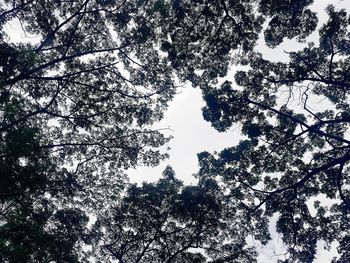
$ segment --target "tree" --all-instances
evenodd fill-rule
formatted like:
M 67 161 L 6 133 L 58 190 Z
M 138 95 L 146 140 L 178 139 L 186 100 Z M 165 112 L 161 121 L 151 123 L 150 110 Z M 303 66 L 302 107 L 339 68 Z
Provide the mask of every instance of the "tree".
M 349 82 L 349 51 L 348 34 L 349 15 L 343 10 L 336 10 L 331 5 L 327 10 L 330 19 L 320 30 L 320 43 L 311 43 L 302 50 L 289 53 L 291 59 L 285 63 L 268 61 L 256 51 L 252 51 L 256 39 L 251 35 L 247 37 L 229 38 L 247 30 L 245 22 L 237 30 L 225 32 L 225 24 L 239 20 L 238 10 L 248 6 L 253 7 L 251 2 L 197 1 L 197 8 L 190 8 L 183 0 L 179 5 L 173 7 L 177 19 L 183 11 L 191 19 L 182 19 L 180 25 L 165 22 L 172 41 L 163 42 L 162 47 L 178 74 L 202 89 L 208 106 L 203 109 L 203 115 L 218 131 L 225 131 L 235 123 L 241 123 L 243 133 L 248 137 L 237 146 L 226 149 L 215 157 L 206 153 L 199 155 L 201 168 L 198 174 L 199 178 L 216 178 L 227 194 L 228 207 L 236 208 L 235 217 L 241 217 L 240 225 L 262 223 L 266 230 L 268 219 L 273 215 L 278 214 L 277 228 L 287 246 L 289 261 L 312 262 L 315 256 L 317 241 L 324 240 L 329 244 L 335 240 L 339 242 L 339 258 L 333 261 L 344 262 L 348 261 L 349 233 L 349 180 L 348 176 L 349 144 L 347 137 L 349 121 L 347 97 Z M 298 37 L 301 41 L 316 28 L 317 16 L 307 8 L 311 1 L 282 2 L 260 1 L 258 8 L 262 15 L 254 20 L 250 13 L 248 26 L 256 25 L 253 32 L 257 33 L 263 18 L 270 20 L 264 34 L 267 45 L 273 48 L 286 38 Z M 237 62 L 251 69 L 237 72 L 234 79 L 239 88 L 234 89 L 232 83 L 225 81 L 219 87 L 218 77 L 225 78 L 229 63 L 238 47 L 245 51 Z M 328 102 L 322 106 L 328 109 L 312 109 L 312 100 L 325 98 Z M 318 201 L 311 203 L 321 195 L 336 201 L 330 208 Z M 300 91 L 301 108 L 292 105 L 291 98 L 297 96 L 296 90 Z M 252 235 L 261 234 L 252 229 Z M 285 89 L 288 95 L 283 97 Z
M 108 215 L 101 216 L 96 224 L 98 230 L 104 229 L 105 233 L 95 234 L 95 236 L 101 236 L 100 255 L 104 262 L 113 262 L 108 260 L 117 260 L 121 262 L 217 262 L 229 262 L 233 260 L 241 262 L 255 262 L 255 253 L 245 242 L 248 226 L 243 228 L 231 219 L 232 211 L 225 209 L 223 195 L 220 188 L 214 180 L 208 179 L 195 186 L 183 186 L 182 182 L 176 179 L 174 171 L 169 165 L 163 173 L 163 178 L 156 183 L 145 183 L 141 186 L 131 185 L 128 189 L 126 194 L 117 206 L 113 207 Z
M 137 160 L 142 160 L 146 163 L 156 164 L 161 155 L 145 148 L 156 148 L 167 140 L 157 132 L 147 129 L 148 125 L 161 118 L 163 109 L 174 92 L 173 82 L 165 60 L 149 47 L 154 44 L 148 40 L 154 33 L 141 21 L 143 17 L 134 15 L 138 4 L 131 2 L 119 6 L 109 1 L 86 1 L 82 3 L 75 1 L 7 1 L 1 17 L 2 26 L 16 17 L 22 26 L 25 33 L 37 35 L 42 39 L 35 44 L 28 43 L 22 44 L 7 43 L 3 30 L 1 47 L 2 69 L 1 77 L 3 114 L 1 128 L 2 133 L 21 123 L 29 123 L 34 119 L 40 120 L 39 128 L 44 130 L 47 140 L 39 146 L 60 154 L 66 165 L 71 160 L 80 162 L 79 169 L 83 170 L 93 163 L 110 163 L 110 170 L 135 165 Z M 125 23 L 131 19 L 135 26 L 131 31 L 125 32 Z M 7 108 L 19 103 L 23 106 L 15 111 L 7 114 Z
M 147 24 L 143 14 L 138 14 L 138 1 L 132 1 L 120 4 L 113 1 L 61 1 L 5 0 L 0 3 L 0 179 L 0 260 L 6 262 L 80 262 L 82 244 L 86 243 L 88 215 L 106 208 L 118 198 L 127 180 L 124 170 L 137 164 L 154 165 L 167 156 L 157 149 L 169 140 L 160 131 L 154 130 L 149 125 L 161 118 L 168 102 L 173 96 L 175 88 L 167 62 L 153 47 L 154 43 L 150 41 L 154 29 Z M 6 29 L 13 23 L 19 23 L 25 35 L 36 36 L 37 41 L 26 39 L 19 43 L 10 42 L 12 33 Z M 134 24 L 131 30 L 126 30 L 129 20 Z
M 238 71 L 235 75 L 236 89 L 231 81 L 225 81 L 219 87 L 211 84 L 202 87 L 207 105 L 203 110 L 203 115 L 218 131 L 225 131 L 237 123 L 241 123 L 241 131 L 247 137 L 236 146 L 225 149 L 216 155 L 205 153 L 198 155 L 201 168 L 198 174 L 200 178 L 216 178 L 230 194 L 239 200 L 239 206 L 244 211 L 248 211 L 248 215 L 242 222 L 251 222 L 251 218 L 256 212 L 266 219 L 278 214 L 276 227 L 287 247 L 287 262 L 312 262 L 315 257 L 317 241 L 322 240 L 329 244 L 336 240 L 340 244 L 338 248 L 339 256 L 334 262 L 345 262 L 349 260 L 349 214 L 350 207 L 349 172 L 349 107 L 348 99 L 350 75 L 349 44 L 349 15 L 343 10 L 336 10 L 332 5 L 326 9 L 330 19 L 319 30 L 320 38 L 318 43 L 310 43 L 303 50 L 289 52 L 289 62 L 272 62 L 264 59 L 262 54 L 254 51 L 244 62 L 251 68 L 245 71 Z M 329 204 L 316 200 L 322 195 L 333 201 Z M 321 107 L 314 106 L 316 101 L 327 100 Z M 271 46 L 269 34 L 265 30 L 265 39 Z M 293 104 L 293 100 L 301 101 L 299 105 Z M 282 94 L 287 91 L 287 96 Z
M 333 5 L 327 6 L 328 21 L 319 28 L 319 42 L 303 44 L 307 37 L 316 30 L 318 19 L 317 14 L 309 8 L 313 1 L 183 1 L 157 1 L 159 9 L 163 16 L 162 32 L 165 36 L 161 46 L 181 80 L 190 81 L 193 86 L 201 89 L 207 105 L 203 109 L 203 116 L 219 131 L 226 131 L 238 122 L 245 137 L 237 146 L 228 148 L 217 154 L 199 153 L 200 170 L 197 175 L 200 180 L 215 179 L 228 200 L 227 207 L 235 208 L 235 218 L 241 217 L 239 225 L 263 223 L 265 229 L 271 216 L 278 215 L 276 227 L 287 247 L 286 262 L 312 262 L 315 257 L 317 241 L 324 240 L 328 246 L 337 240 L 339 256 L 333 262 L 345 262 L 349 260 L 349 213 L 350 205 L 349 178 L 349 106 L 348 99 L 350 75 L 349 47 L 349 14 L 344 10 L 337 10 Z M 300 50 L 287 51 L 290 60 L 282 62 L 269 61 L 255 48 L 260 32 L 268 47 L 275 48 L 286 39 L 293 39 L 304 47 Z M 236 71 L 233 84 L 229 70 L 232 62 L 246 69 Z M 323 196 L 329 200 L 329 204 L 316 200 Z M 322 107 L 315 107 L 317 101 L 323 101 Z M 256 235 L 254 228 L 250 234 Z
M 0 161 L 0 195 L 1 199 L 0 222 L 0 262 L 78 262 L 78 256 L 75 249 L 85 241 L 89 243 L 85 238 L 87 233 L 86 226 L 88 218 L 81 209 L 66 206 L 73 201 L 73 193 L 77 191 L 77 185 L 70 179 L 71 175 L 66 169 L 58 167 L 48 157 L 48 151 L 36 149 L 41 139 L 41 131 L 35 127 L 28 127 L 24 125 L 19 125 L 7 130 L 1 141 L 1 151 L 3 155 Z
M 318 17 L 311 9 L 312 0 L 283 1 L 267 0 L 203 0 L 111 1 L 107 0 L 65 1 L 16 0 L 3 2 L 0 8 L 1 43 L 0 48 L 0 117 L 2 180 L 0 232 L 10 237 L 0 240 L 1 260 L 16 261 L 19 252 L 21 261 L 46 261 L 29 245 L 23 245 L 22 239 L 34 241 L 42 251 L 47 251 L 51 261 L 69 262 L 82 259 L 82 243 L 94 240 L 100 247 L 93 247 L 91 256 L 107 260 L 151 262 L 174 261 L 250 262 L 255 260 L 255 250 L 247 245 L 247 235 L 265 245 L 269 240 L 268 224 L 271 217 L 277 215 L 276 227 L 288 249 L 286 262 L 312 262 L 315 257 L 317 241 L 324 240 L 328 245 L 337 240 L 339 255 L 333 262 L 349 262 L 349 130 L 349 16 L 346 11 L 331 6 L 327 8 L 329 19 L 319 30 L 319 42 L 306 44 L 303 49 L 289 51 L 289 60 L 282 62 L 268 61 L 255 47 L 261 35 L 268 47 L 275 48 L 287 38 L 302 42 L 317 29 Z M 145 184 L 141 187 L 131 186 L 122 198 L 121 190 L 125 184 L 124 170 L 141 162 L 154 166 L 163 156 L 157 149 L 168 141 L 159 131 L 153 131 L 149 126 L 161 118 L 168 102 L 174 96 L 174 77 L 201 89 L 207 105 L 203 109 L 203 115 L 218 131 L 225 131 L 238 122 L 245 138 L 237 145 L 215 154 L 199 153 L 199 185 L 185 187 L 171 175 L 154 184 Z M 39 36 L 38 43 L 13 43 L 8 40 L 4 28 L 16 19 L 26 33 Z M 46 235 L 53 239 L 64 236 L 65 242 L 50 246 L 40 241 Z M 99 215 L 92 231 L 86 226 L 88 212 Z M 236 72 L 233 83 L 230 71 L 232 63 L 245 68 Z M 333 201 L 330 208 L 317 199 L 323 196 Z M 321 109 L 313 107 L 315 100 L 326 100 Z M 49 210 L 40 222 L 35 218 Z M 201 248 L 198 254 L 189 248 Z M 293 106 L 293 98 L 301 103 Z M 67 228 L 72 221 L 75 227 Z
M 182 0 L 173 1 L 156 1 L 161 21 L 161 49 L 168 54 L 168 59 L 180 78 L 184 81 L 190 81 L 195 86 L 205 86 L 209 83 L 217 84 L 217 80 L 226 76 L 232 63 L 245 64 L 245 60 L 256 45 L 260 33 L 264 33 L 266 44 L 271 47 L 275 47 L 285 39 L 292 39 L 297 37 L 301 42 L 315 30 L 317 23 L 317 14 L 308 8 L 313 0 L 293 1 L 281 1 L 267 0 L 253 1 L 209 0 L 205 1 L 201 0 L 190 1 Z M 264 23 L 268 25 L 264 28 Z

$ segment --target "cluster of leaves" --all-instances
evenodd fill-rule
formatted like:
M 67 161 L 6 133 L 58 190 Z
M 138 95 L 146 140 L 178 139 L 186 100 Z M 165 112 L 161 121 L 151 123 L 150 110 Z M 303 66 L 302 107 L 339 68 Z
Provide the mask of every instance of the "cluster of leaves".
M 336 10 L 332 5 L 327 8 L 329 19 L 319 30 L 319 42 L 306 44 L 303 50 L 289 52 L 289 61 L 272 63 L 255 49 L 259 36 L 263 36 L 267 47 L 276 47 L 286 39 L 305 40 L 316 28 L 319 18 L 310 8 L 313 0 L 156 0 L 152 1 L 132 0 L 125 1 L 103 0 L 68 1 L 54 0 L 3 0 L 0 5 L 0 260 L 6 262 L 75 262 L 91 260 L 129 262 L 255 262 L 257 254 L 247 243 L 247 235 L 263 244 L 269 241 L 268 225 L 271 217 L 277 215 L 276 228 L 287 247 L 286 262 L 312 262 L 315 257 L 317 241 L 324 240 L 328 245 L 337 240 L 339 256 L 334 262 L 349 262 L 349 214 L 350 206 L 349 175 L 350 145 L 349 137 L 350 37 L 349 28 L 350 18 L 345 10 Z M 158 151 L 169 139 L 150 128 L 153 122 L 160 120 L 167 105 L 175 93 L 174 74 L 182 81 L 188 81 L 202 90 L 206 105 L 203 109 L 203 117 L 219 131 L 226 131 L 239 122 L 245 140 L 216 154 L 199 153 L 198 186 L 184 186 L 176 179 L 172 170 L 168 167 L 159 183 L 130 186 L 122 196 L 127 179 L 123 171 L 138 164 L 155 165 L 166 156 Z M 7 29 L 11 23 L 18 23 L 25 34 L 38 36 L 38 42 L 13 43 Z M 247 69 L 236 72 L 234 85 L 228 73 L 233 62 Z M 330 208 L 320 201 L 311 202 L 322 195 L 333 201 Z M 314 100 L 327 99 L 322 108 L 313 109 Z M 88 227 L 89 213 L 96 217 L 96 223 Z M 296 107 L 293 100 L 296 96 L 300 103 Z

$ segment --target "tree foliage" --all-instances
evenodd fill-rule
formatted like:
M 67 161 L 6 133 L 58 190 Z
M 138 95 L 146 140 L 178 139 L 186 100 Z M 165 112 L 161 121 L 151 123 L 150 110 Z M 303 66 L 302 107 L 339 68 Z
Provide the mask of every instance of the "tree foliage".
M 175 88 L 167 62 L 153 47 L 158 44 L 150 41 L 155 29 L 145 24 L 145 14 L 138 14 L 138 2 L 118 4 L 113 1 L 23 1 L 1 1 L 0 70 L 0 182 L 0 262 L 78 262 L 83 243 L 90 244 L 86 238 L 88 215 L 108 208 L 108 204 L 117 199 L 127 180 L 124 170 L 137 164 L 155 165 L 166 156 L 157 149 L 169 140 L 164 135 L 151 128 L 151 124 L 161 118 L 168 101 L 172 98 Z M 27 38 L 20 42 L 10 41 L 14 34 L 7 29 L 18 23 Z M 133 20 L 133 27 L 126 31 L 127 20 Z M 36 40 L 30 41 L 30 36 L 35 36 Z
M 238 71 L 235 76 L 236 83 L 240 88 L 235 88 L 233 83 L 226 81 L 218 88 L 211 85 L 204 88 L 204 96 L 208 104 L 203 110 L 204 118 L 212 123 L 217 130 L 222 131 L 229 129 L 235 123 L 241 123 L 242 132 L 247 138 L 234 147 L 225 149 L 216 156 L 200 154 L 201 169 L 198 176 L 210 176 L 224 182 L 229 191 L 238 191 L 242 197 L 241 203 L 253 214 L 261 210 L 266 218 L 278 214 L 276 228 L 287 246 L 291 262 L 311 262 L 315 257 L 317 241 L 322 240 L 329 244 L 335 241 L 348 244 L 350 199 L 349 184 L 349 142 L 348 138 L 349 118 L 348 88 L 350 79 L 349 70 L 349 15 L 343 10 L 336 10 L 330 5 L 327 9 L 329 19 L 319 30 L 319 44 L 311 43 L 302 50 L 289 52 L 289 62 L 272 62 L 264 59 L 262 54 L 253 52 L 247 62 L 250 68 L 245 71 Z M 349 256 L 345 250 L 340 248 L 339 262 L 346 262 Z M 318 199 L 321 194 L 329 200 L 334 200 L 329 207 Z M 315 100 L 326 100 L 320 108 L 315 105 Z M 293 97 L 297 97 L 299 103 L 293 106 Z M 209 170 L 206 162 L 212 163 Z M 282 94 L 287 91 L 287 96 Z
M 211 262 L 229 262 L 233 260 L 241 262 L 255 262 L 253 249 L 247 245 L 245 241 L 249 226 L 243 228 L 231 219 L 233 212 L 224 208 L 225 200 L 220 188 L 215 181 L 208 179 L 195 186 L 185 186 L 177 179 L 171 167 L 167 167 L 163 173 L 163 178 L 156 183 L 145 183 L 139 187 L 135 185 L 130 186 L 126 194 L 117 206 L 111 210 L 107 217 L 102 217 L 96 225 L 104 225 L 107 234 L 102 235 L 103 244 L 101 245 L 102 255 L 106 254 L 122 262 L 207 262 L 209 258 Z
M 257 260 L 256 248 L 249 243 L 248 237 L 259 244 L 266 245 L 270 238 L 269 223 L 274 223 L 287 249 L 284 262 L 313 262 L 318 242 L 324 241 L 328 247 L 338 241 L 338 255 L 333 262 L 349 262 L 350 230 L 349 151 L 350 15 L 330 5 L 326 9 L 328 20 L 322 25 L 312 8 L 313 0 L 197 0 L 111 1 L 94 0 L 76 1 L 4 0 L 0 6 L 0 203 L 0 260 L 7 262 L 77 262 L 84 260 L 131 262 L 253 262 Z M 216 153 L 199 153 L 198 186 L 183 186 L 169 166 L 158 183 L 145 183 L 141 186 L 131 185 L 122 193 L 127 181 L 124 170 L 138 164 L 155 165 L 165 157 L 158 149 L 169 140 L 158 131 L 152 130 L 151 125 L 162 118 L 165 109 L 175 92 L 175 78 L 201 89 L 206 105 L 203 109 L 203 117 L 218 131 L 225 132 L 238 124 L 243 136 L 239 143 Z M 285 51 L 289 59 L 282 61 L 268 60 L 257 46 L 263 42 L 268 48 L 275 48 L 288 39 L 293 40 L 299 48 Z M 11 33 L 6 30 L 11 23 L 18 23 L 26 34 L 37 36 L 37 41 L 16 43 L 10 40 Z M 318 30 L 319 38 L 311 43 L 308 38 Z M 89 214 L 94 215 L 96 222 L 89 226 Z M 241 66 L 233 75 L 231 68 Z M 272 217 L 278 217 L 276 222 L 270 222 Z

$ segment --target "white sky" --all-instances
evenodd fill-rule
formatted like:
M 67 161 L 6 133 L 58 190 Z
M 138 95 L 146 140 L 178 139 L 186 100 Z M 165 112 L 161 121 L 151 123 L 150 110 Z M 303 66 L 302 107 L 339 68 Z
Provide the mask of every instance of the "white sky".
M 188 84 L 175 97 L 168 109 L 163 120 L 155 125 L 155 128 L 170 128 L 169 134 L 174 137 L 168 145 L 170 148 L 169 153 L 171 157 L 156 167 L 140 167 L 126 171 L 130 177 L 130 182 L 139 183 L 143 181 L 153 182 L 159 180 L 166 165 L 170 164 L 173 168 L 176 174 L 177 178 L 182 180 L 186 184 L 193 184 L 197 182 L 192 175 L 198 171 L 197 153 L 207 151 L 212 153 L 234 145 L 242 138 L 238 124 L 229 131 L 225 133 L 219 133 L 205 121 L 202 116 L 201 109 L 204 105 L 200 90 L 191 88 Z M 275 218 L 272 222 L 270 229 L 272 236 L 272 241 L 265 246 L 257 249 L 260 253 L 259 258 L 259 262 L 263 263 L 268 262 L 275 263 L 279 258 L 283 260 L 283 256 L 277 256 L 284 252 L 283 244 L 281 238 L 276 234 L 274 226 Z M 265 47 L 261 41 L 258 46 L 265 58 L 277 61 L 289 58 L 283 51 L 295 51 L 295 48 L 301 49 L 304 46 L 292 40 L 287 40 L 275 49 L 270 49 Z M 318 11 L 321 19 L 326 17 L 324 9 L 330 2 L 338 8 L 344 8 L 350 11 L 350 0 L 315 0 L 312 9 Z M 21 42 L 25 39 L 31 38 L 31 42 L 37 42 L 38 37 L 25 35 L 17 23 L 5 25 L 5 29 L 9 34 L 9 41 L 14 42 Z M 321 263 L 330 262 L 332 257 L 337 254 L 333 248 L 330 252 L 322 249 L 323 244 L 319 243 L 320 252 L 317 255 L 317 259 L 314 263 Z M 314 40 L 318 38 L 318 31 L 313 33 L 310 39 Z
M 213 152 L 235 145 L 242 137 L 240 130 L 238 125 L 226 133 L 219 133 L 207 122 L 202 117 L 201 109 L 205 104 L 202 98 L 200 90 L 185 86 L 181 93 L 177 95 L 171 103 L 169 108 L 164 118 L 160 123 L 155 125 L 156 128 L 164 128 L 169 127 L 173 130 L 170 134 L 174 137 L 168 146 L 172 149 L 169 150 L 170 158 L 156 167 L 140 167 L 135 170 L 127 170 L 131 182 L 140 183 L 143 181 L 153 182 L 160 178 L 163 170 L 169 164 L 172 166 L 176 174 L 177 178 L 182 180 L 186 184 L 191 184 L 196 182 L 192 175 L 198 171 L 197 153 L 204 151 Z M 274 225 L 277 219 L 277 215 L 271 220 L 270 229 L 272 239 L 266 246 L 258 247 L 259 256 L 258 259 L 259 263 L 276 263 L 278 259 L 284 259 L 285 249 L 281 238 L 276 232 Z M 305 45 L 297 43 L 293 40 L 286 40 L 279 46 L 273 49 L 267 48 L 262 41 L 258 45 L 259 50 L 263 53 L 264 57 L 273 61 L 282 61 L 288 59 L 288 55 L 283 51 L 294 51 L 301 50 Z M 326 14 L 325 9 L 328 4 L 332 4 L 339 8 L 344 8 L 350 13 L 350 0 L 315 0 L 312 9 L 317 11 L 320 20 L 318 26 L 322 25 L 328 18 Z M 337 253 L 334 245 L 329 252 L 323 248 L 325 242 L 317 242 L 318 251 L 314 263 L 323 263 L 330 262 Z M 316 30 L 307 40 L 318 42 L 318 31 Z
M 212 152 L 216 150 L 218 151 L 225 148 L 236 144 L 241 136 L 238 128 L 226 133 L 220 133 L 210 126 L 210 124 L 203 119 L 201 109 L 205 104 L 202 98 L 201 91 L 190 87 L 184 87 L 179 94 L 176 95 L 165 115 L 164 119 L 154 127 L 158 128 L 170 128 L 169 133 L 174 137 L 168 145 L 170 148 L 170 158 L 164 161 L 158 167 L 140 167 L 135 170 L 127 170 L 131 182 L 140 183 L 143 181 L 153 182 L 160 178 L 164 169 L 168 164 L 172 166 L 176 174 L 177 178 L 183 180 L 185 184 L 195 183 L 196 181 L 192 174 L 198 172 L 197 157 L 197 153 L 204 151 Z
M 126 172 L 130 175 L 130 182 L 140 183 L 143 181 L 153 182 L 159 178 L 166 165 L 170 164 L 176 172 L 176 176 L 187 184 L 196 182 L 192 175 L 193 173 L 197 172 L 197 153 L 204 151 L 212 152 L 221 150 L 236 144 L 242 137 L 238 126 L 225 133 L 219 133 L 204 120 L 202 116 L 201 109 L 205 104 L 203 100 L 199 89 L 194 89 L 186 85 L 170 104 L 163 120 L 153 126 L 156 128 L 171 128 L 170 134 L 174 137 L 168 146 L 172 149 L 169 150 L 170 158 L 156 167 L 140 167 L 135 170 L 130 169 Z M 294 40 L 286 40 L 276 48 L 272 49 L 265 46 L 263 41 L 258 42 L 258 48 L 262 53 L 265 58 L 274 61 L 284 61 L 288 59 L 288 55 L 283 51 L 292 51 L 301 50 L 308 43 L 302 44 L 298 43 Z M 315 0 L 311 10 L 316 10 L 319 15 L 319 27 L 327 18 L 325 10 L 326 6 L 331 3 L 338 8 L 345 8 L 350 13 L 350 0 Z M 316 30 L 307 40 L 318 42 L 318 31 Z

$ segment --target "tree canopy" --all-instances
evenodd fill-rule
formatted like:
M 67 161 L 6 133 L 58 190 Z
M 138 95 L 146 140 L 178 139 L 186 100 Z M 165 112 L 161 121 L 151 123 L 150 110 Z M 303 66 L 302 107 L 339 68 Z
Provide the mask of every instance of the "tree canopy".
M 350 77 L 349 72 L 349 17 L 344 10 L 336 10 L 331 5 L 326 9 L 330 19 L 319 29 L 319 43 L 310 43 L 300 51 L 289 51 L 289 62 L 272 62 L 264 59 L 262 54 L 253 52 L 247 62 L 250 69 L 235 73 L 235 84 L 226 80 L 220 87 L 209 85 L 203 89 L 207 105 L 203 110 L 203 116 L 219 131 L 225 131 L 235 123 L 239 122 L 246 137 L 237 146 L 225 149 L 215 156 L 205 153 L 199 155 L 201 166 L 199 177 L 212 177 L 222 182 L 231 194 L 239 198 L 243 208 L 253 214 L 260 211 L 268 218 L 277 213 L 278 217 L 276 227 L 286 245 L 292 262 L 311 262 L 315 257 L 317 241 L 323 240 L 329 244 L 337 240 L 340 244 L 338 251 L 341 255 L 338 262 L 346 262 L 349 258 L 349 212 L 350 208 L 349 173 L 349 104 L 348 90 Z M 335 202 L 326 203 L 317 200 L 320 194 Z M 326 100 L 321 107 L 314 106 L 316 100 Z M 295 106 L 292 101 L 297 99 L 299 103 Z
M 313 262 L 317 252 L 317 243 L 322 240 L 329 247 L 336 245 L 338 253 L 332 262 L 348 262 L 350 258 L 350 179 L 349 175 L 350 143 L 349 131 L 350 117 L 349 93 L 350 81 L 350 14 L 330 4 L 326 9 L 327 17 L 324 22 L 314 10 L 312 0 L 154 0 L 150 1 L 136 0 L 117 1 L 108 0 L 63 1 L 59 0 L 5 0 L 0 2 L 0 262 L 13 262 L 257 262 L 257 247 L 270 241 L 269 224 L 273 223 L 287 248 L 283 262 Z M 171 167 L 167 167 L 159 182 L 129 185 L 126 170 L 141 164 L 155 166 L 168 155 L 159 149 L 171 139 L 151 126 L 162 118 L 168 104 L 174 96 L 179 82 L 189 82 L 194 87 L 201 89 L 206 105 L 203 109 L 203 118 L 221 133 L 239 125 L 242 135 L 241 142 L 214 153 L 204 152 L 198 154 L 199 166 L 197 185 L 186 186 L 177 179 Z M 288 60 L 268 60 L 257 46 L 261 43 L 274 49 L 288 39 L 294 41 L 296 49 L 286 50 Z M 12 42 L 9 24 L 17 23 L 27 38 L 20 42 Z M 318 39 L 310 42 L 309 37 L 318 31 Z
M 144 28 L 143 16 L 137 16 L 137 2 L 120 5 L 106 1 L 1 1 L 1 36 L 0 40 L 1 66 L 0 80 L 1 184 L 0 255 L 1 261 L 22 262 L 72 262 L 78 260 L 77 249 L 81 250 L 88 217 L 86 213 L 95 214 L 97 210 L 107 209 L 108 205 L 117 199 L 127 181 L 124 170 L 137 164 L 155 165 L 167 155 L 157 149 L 169 140 L 158 131 L 151 128 L 151 124 L 162 117 L 164 109 L 174 93 L 175 88 L 167 62 L 153 47 L 157 44 L 149 40 L 152 32 Z M 18 22 L 25 34 L 38 36 L 38 42 L 12 43 L 9 39 L 13 33 L 5 30 L 7 25 Z M 136 16 L 134 27 L 130 32 L 125 30 L 125 14 Z

